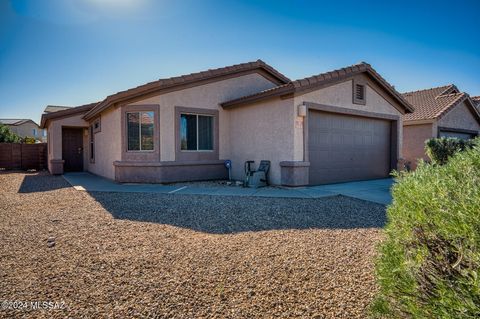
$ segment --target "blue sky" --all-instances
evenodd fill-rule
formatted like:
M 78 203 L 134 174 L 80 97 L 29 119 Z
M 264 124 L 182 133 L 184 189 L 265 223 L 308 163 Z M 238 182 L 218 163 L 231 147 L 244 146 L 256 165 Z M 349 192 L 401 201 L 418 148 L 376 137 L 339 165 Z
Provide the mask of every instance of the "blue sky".
M 94 0 L 0 0 L 0 118 L 31 118 L 38 122 L 45 105 L 78 105 L 100 100 L 110 94 L 161 78 L 260 59 L 268 63 L 292 79 L 300 78 L 364 61 L 369 63 L 401 92 L 452 83 L 472 95 L 480 95 L 480 1 L 270 1 Z

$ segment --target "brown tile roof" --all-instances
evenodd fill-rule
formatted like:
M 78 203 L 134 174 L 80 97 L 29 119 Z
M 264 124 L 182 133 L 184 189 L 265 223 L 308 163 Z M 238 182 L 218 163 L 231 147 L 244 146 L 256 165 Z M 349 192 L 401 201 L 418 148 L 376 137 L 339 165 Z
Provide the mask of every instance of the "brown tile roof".
M 410 102 L 415 107 L 415 111 L 409 114 L 405 114 L 404 121 L 430 120 L 438 119 L 454 107 L 463 101 L 469 98 L 468 94 L 459 91 L 455 85 L 451 84 L 450 85 L 403 93 L 404 98 Z
M 40 127 L 45 129 L 46 122 L 51 119 L 74 115 L 88 112 L 89 111 L 96 105 L 100 102 L 94 102 L 92 103 L 91 103 L 74 107 L 68 107 L 68 109 L 66 109 L 54 112 L 46 113 L 42 114 Z
M 274 88 L 265 90 L 258 93 L 242 97 L 222 103 L 222 107 L 226 109 L 254 102 L 275 96 L 280 96 L 286 94 L 302 92 L 303 91 L 326 83 L 333 82 L 361 73 L 366 72 L 374 79 L 396 100 L 405 108 L 406 112 L 412 112 L 413 108 L 396 90 L 367 63 L 361 61 L 361 63 L 313 76 L 289 82 L 283 85 L 278 86 Z
M 474 96 L 470 98 L 472 99 L 472 100 L 476 105 L 478 107 L 480 107 L 480 96 Z
M 169 89 L 182 86 L 183 85 L 199 85 L 207 81 L 231 75 L 257 70 L 261 70 L 267 73 L 274 80 L 279 84 L 284 84 L 291 80 L 261 60 L 244 63 L 195 73 L 163 79 L 161 79 L 127 90 L 118 92 L 107 97 L 85 115 L 85 119 L 90 119 L 100 112 L 111 106 L 114 103 L 121 102 L 129 99 L 165 89 Z

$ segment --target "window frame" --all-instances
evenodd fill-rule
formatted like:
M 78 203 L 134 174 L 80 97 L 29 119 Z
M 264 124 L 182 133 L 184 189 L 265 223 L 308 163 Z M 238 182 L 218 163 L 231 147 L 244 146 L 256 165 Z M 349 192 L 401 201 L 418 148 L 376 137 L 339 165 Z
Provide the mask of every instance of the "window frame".
M 89 127 L 89 159 L 90 163 L 95 163 L 95 145 L 94 126 L 92 123 Z
M 215 105 L 210 108 L 187 107 L 177 105 L 174 107 L 175 111 L 174 123 L 175 149 L 175 162 L 194 162 L 219 161 L 220 134 L 219 132 L 220 124 L 219 126 L 220 110 Z M 181 151 L 181 138 L 180 134 L 181 130 L 181 113 L 190 113 L 202 115 L 211 115 L 214 117 L 213 122 L 213 151 L 195 151 L 191 152 L 185 151 Z
M 101 119 L 99 116 L 98 118 L 94 120 L 92 124 L 93 126 L 93 132 L 94 134 L 97 133 L 101 132 Z
M 195 150 L 186 150 L 182 149 L 181 141 L 181 136 L 182 122 L 179 126 L 180 130 L 179 134 L 180 138 L 180 152 L 188 153 L 209 152 L 214 152 L 215 150 L 215 115 L 213 114 L 209 114 L 190 112 L 180 112 L 180 121 L 181 121 L 182 115 L 194 115 L 196 118 L 196 145 L 197 149 Z M 199 116 L 202 116 L 211 118 L 212 132 L 212 149 L 209 150 L 199 149 Z
M 126 140 L 126 152 L 129 153 L 152 153 L 156 151 L 155 146 L 156 119 L 155 121 L 156 112 L 153 110 L 130 110 L 132 111 L 127 110 L 126 112 L 125 110 L 125 124 L 126 132 L 125 136 Z M 153 136 L 152 134 L 153 141 L 152 146 L 154 147 L 150 150 L 142 150 L 142 145 L 141 141 L 142 133 L 141 124 L 142 126 L 142 120 L 141 122 L 142 117 L 141 114 L 143 113 L 153 113 Z M 139 150 L 130 150 L 129 148 L 128 137 L 128 116 L 129 114 L 133 114 L 138 112 L 139 116 Z

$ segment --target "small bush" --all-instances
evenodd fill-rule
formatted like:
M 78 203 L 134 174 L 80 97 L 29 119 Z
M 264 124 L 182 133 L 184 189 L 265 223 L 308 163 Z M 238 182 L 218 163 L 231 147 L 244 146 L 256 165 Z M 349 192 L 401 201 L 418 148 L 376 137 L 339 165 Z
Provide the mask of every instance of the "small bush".
M 28 137 L 24 137 L 22 140 L 23 143 L 28 144 L 34 144 L 36 143 L 36 139 L 34 137 L 30 137 L 26 136 Z
M 388 318 L 480 318 L 480 145 L 456 154 L 443 166 L 421 163 L 415 172 L 397 175 L 398 182 L 394 186 L 392 191 L 394 200 L 387 211 L 389 221 L 386 227 L 386 240 L 381 244 L 376 266 L 377 281 L 379 285 L 379 292 L 372 306 L 373 317 Z
M 0 143 L 20 143 L 22 139 L 16 134 L 12 132 L 8 126 L 1 124 L 0 125 Z
M 434 138 L 427 140 L 425 145 L 426 153 L 430 158 L 434 164 L 444 165 L 448 160 L 451 157 L 456 153 L 473 147 L 475 143 L 474 140 L 466 140 L 455 138 L 447 138 L 443 137 L 441 138 Z

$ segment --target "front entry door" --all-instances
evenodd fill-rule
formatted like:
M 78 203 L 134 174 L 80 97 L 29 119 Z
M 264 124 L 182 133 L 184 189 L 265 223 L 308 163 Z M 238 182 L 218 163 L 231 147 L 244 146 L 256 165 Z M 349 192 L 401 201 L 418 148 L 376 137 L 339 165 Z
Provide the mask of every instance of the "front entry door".
M 64 171 L 68 172 L 77 171 L 83 171 L 83 128 L 62 128 L 62 156 L 64 161 Z

